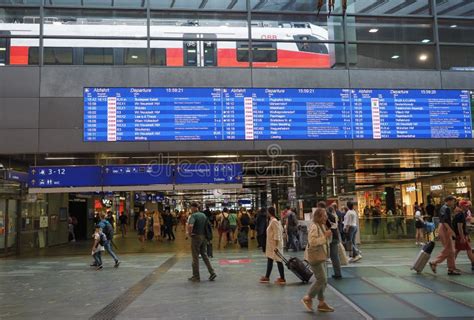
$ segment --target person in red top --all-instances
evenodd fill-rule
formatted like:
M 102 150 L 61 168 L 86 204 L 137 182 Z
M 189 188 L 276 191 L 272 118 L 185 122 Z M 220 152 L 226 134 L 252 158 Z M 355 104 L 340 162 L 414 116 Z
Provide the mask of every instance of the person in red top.
M 453 228 L 456 234 L 455 247 L 455 257 L 457 258 L 458 254 L 462 251 L 466 251 L 469 258 L 471 262 L 471 270 L 474 270 L 474 254 L 471 247 L 470 240 L 466 225 L 467 214 L 471 203 L 467 200 L 461 200 L 458 207 L 455 208 L 455 215 L 453 219 Z

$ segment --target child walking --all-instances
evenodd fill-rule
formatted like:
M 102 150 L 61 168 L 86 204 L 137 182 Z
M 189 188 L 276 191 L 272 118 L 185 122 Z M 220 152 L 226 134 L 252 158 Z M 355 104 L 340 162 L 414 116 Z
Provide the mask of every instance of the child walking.
M 91 253 L 93 257 L 95 262 L 96 270 L 100 270 L 103 268 L 101 256 L 102 251 L 105 251 L 104 244 L 106 240 L 106 237 L 99 226 L 100 225 L 96 225 L 94 234 L 93 235 L 94 242 L 92 248 L 92 253 Z

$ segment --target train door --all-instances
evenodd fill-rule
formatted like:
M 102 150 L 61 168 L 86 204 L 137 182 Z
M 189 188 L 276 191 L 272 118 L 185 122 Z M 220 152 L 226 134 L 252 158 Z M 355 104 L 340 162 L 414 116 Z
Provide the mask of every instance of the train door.
M 1 36 L 4 35 L 8 35 L 11 33 L 7 31 L 0 31 L 0 66 L 8 65 L 9 64 L 10 46 L 10 38 L 4 37 Z
M 194 40 L 188 40 L 183 42 L 184 60 L 184 66 L 193 66 L 200 67 L 213 66 L 217 66 L 217 42 L 212 40 L 210 41 L 199 41 L 199 39 L 217 39 L 216 34 L 184 34 L 183 37 Z

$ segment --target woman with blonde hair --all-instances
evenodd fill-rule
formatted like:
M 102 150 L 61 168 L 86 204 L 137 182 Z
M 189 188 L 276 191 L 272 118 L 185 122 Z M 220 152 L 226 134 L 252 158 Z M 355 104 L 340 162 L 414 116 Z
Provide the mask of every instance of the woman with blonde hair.
M 154 211 L 153 216 L 153 227 L 154 237 L 156 241 L 160 240 L 161 242 L 161 223 L 160 221 L 161 215 L 159 211 Z
M 310 228 L 308 236 L 308 244 L 305 251 L 305 259 L 310 265 L 316 280 L 312 285 L 307 294 L 301 301 L 309 312 L 314 312 L 312 300 L 317 296 L 319 302 L 317 310 L 321 312 L 332 312 L 335 310 L 324 301 L 324 292 L 327 285 L 326 265 L 326 261 L 329 251 L 329 242 L 332 232 L 326 228 L 327 215 L 326 210 L 322 208 L 317 208 L 313 216 L 313 222 Z

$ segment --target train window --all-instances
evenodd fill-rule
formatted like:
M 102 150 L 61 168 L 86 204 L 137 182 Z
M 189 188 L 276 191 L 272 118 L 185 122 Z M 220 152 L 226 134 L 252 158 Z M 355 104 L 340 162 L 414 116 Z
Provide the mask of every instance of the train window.
M 84 64 L 87 65 L 113 65 L 114 61 L 113 56 L 113 49 L 111 48 L 84 48 Z
M 164 66 L 166 65 L 166 49 L 162 48 L 152 48 L 151 51 L 151 65 L 155 65 Z
M 45 46 L 43 53 L 43 60 L 45 65 L 73 65 L 73 48 L 46 47 Z M 39 65 L 39 52 L 38 47 L 30 47 L 28 51 L 28 65 Z
M 254 42 L 252 44 L 253 58 L 253 62 L 277 62 L 277 47 L 275 42 Z M 248 45 L 245 41 L 245 43 L 238 43 L 237 48 L 237 62 L 249 62 L 249 54 Z
M 328 50 L 326 44 L 324 43 L 301 42 L 300 42 L 298 42 L 297 44 L 296 42 L 299 51 L 309 52 L 323 54 L 328 54 Z M 298 36 L 294 36 L 295 41 L 296 40 L 303 41 L 319 40 L 317 38 L 309 35 L 300 35 Z
M 28 50 L 28 64 L 31 65 L 38 65 L 39 63 L 39 51 L 38 47 L 30 47 Z
M 9 39 L 5 38 L 0 38 L 0 65 L 6 65 L 8 64 L 9 52 Z
M 125 65 L 146 65 L 147 63 L 147 49 L 145 48 L 126 48 L 125 50 L 125 54 L 124 59 Z
M 207 66 L 216 66 L 217 64 L 217 52 L 216 43 L 214 42 L 204 42 L 203 48 L 204 50 L 204 65 Z
M 73 64 L 73 48 L 63 48 L 49 47 L 45 47 L 43 53 L 44 64 L 47 65 L 69 65 Z
M 184 44 L 184 65 L 187 66 L 197 66 L 198 61 L 197 60 L 198 56 L 197 55 L 197 42 L 195 41 L 185 41 Z

